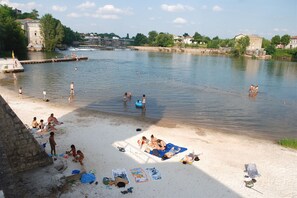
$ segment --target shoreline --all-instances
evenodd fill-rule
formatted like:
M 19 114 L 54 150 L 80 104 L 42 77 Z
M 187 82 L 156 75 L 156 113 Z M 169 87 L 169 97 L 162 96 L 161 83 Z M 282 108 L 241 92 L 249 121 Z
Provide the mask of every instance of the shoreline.
M 102 178 L 106 176 L 111 177 L 111 169 L 123 168 L 127 170 L 130 181 L 129 186 L 135 187 L 131 197 L 190 197 L 194 194 L 210 197 L 292 197 L 296 196 L 297 183 L 295 182 L 297 175 L 295 166 L 297 162 L 297 151 L 290 149 L 284 148 L 270 141 L 232 134 L 226 134 L 219 131 L 199 128 L 192 128 L 188 126 L 160 126 L 156 123 L 151 123 L 120 116 L 114 116 L 103 113 L 94 113 L 70 107 L 44 102 L 40 99 L 23 96 L 21 100 L 16 93 L 0 87 L 0 93 L 24 124 L 30 125 L 33 117 L 42 118 L 46 120 L 50 113 L 54 113 L 65 124 L 57 126 L 56 139 L 58 153 L 63 153 L 73 144 L 85 153 L 84 170 L 96 170 L 97 186 L 77 184 L 70 192 L 65 193 L 60 197 L 72 197 L 86 195 L 93 197 L 121 197 L 120 189 L 115 187 L 107 188 L 102 184 Z M 188 148 L 186 152 L 179 154 L 171 159 L 163 161 L 140 150 L 137 144 L 137 140 L 144 136 L 148 137 L 152 134 L 166 141 Z M 128 170 L 137 167 L 156 167 L 161 173 L 162 177 L 161 181 L 150 181 L 140 184 L 135 182 Z M 244 186 L 244 165 L 248 163 L 255 163 L 262 177 L 256 177 L 255 190 Z M 185 155 L 193 151 L 201 155 L 199 161 L 189 165 L 183 165 L 179 160 Z M 64 174 L 70 174 L 72 169 L 82 169 L 79 164 L 73 163 L 71 159 L 67 159 L 68 167 Z M 117 146 L 126 148 L 126 153 L 118 152 Z M 49 153 L 50 149 L 48 145 L 45 150 Z M 142 132 L 137 132 L 136 128 L 141 128 Z M 169 186 L 173 187 L 169 191 L 165 190 Z
M 138 122 L 143 122 L 150 125 L 155 125 L 160 127 L 173 128 L 179 127 L 184 128 L 192 128 L 199 131 L 211 131 L 215 133 L 220 133 L 228 135 L 233 135 L 240 136 L 257 139 L 271 141 L 269 142 L 275 143 L 281 139 L 272 136 L 268 134 L 260 133 L 249 133 L 245 130 L 238 130 L 238 132 L 234 132 L 236 131 L 228 128 L 223 129 L 216 127 L 213 128 L 205 127 L 189 123 L 183 123 L 177 120 L 172 120 L 165 118 L 160 119 L 156 118 L 150 118 L 139 116 L 128 115 L 120 114 L 109 112 L 105 112 L 94 109 L 86 108 L 85 106 L 81 107 L 79 105 L 71 104 L 70 105 L 60 104 L 53 102 L 44 102 L 41 98 L 37 98 L 33 96 L 23 95 L 23 99 L 30 99 L 34 102 L 32 103 L 39 102 L 43 103 L 50 108 L 51 107 L 57 108 L 70 109 L 78 113 L 86 114 L 90 114 L 96 117 L 107 117 L 105 116 L 113 117 L 119 119 L 124 119 L 128 121 L 133 123 Z M 4 86 L 0 86 L 0 93 L 7 91 L 10 97 L 18 97 L 18 94 L 14 92 L 9 90 Z

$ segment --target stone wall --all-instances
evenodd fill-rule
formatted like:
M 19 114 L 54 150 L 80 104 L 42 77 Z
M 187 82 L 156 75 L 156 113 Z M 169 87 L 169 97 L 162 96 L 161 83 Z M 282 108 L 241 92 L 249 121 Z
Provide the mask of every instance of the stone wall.
M 0 190 L 3 190 L 6 197 L 14 197 L 9 195 L 9 194 L 18 192 L 14 192 L 14 181 L 13 179 L 16 174 L 24 171 L 34 169 L 34 168 L 49 165 L 53 163 L 52 158 L 49 157 L 45 151 L 41 149 L 40 145 L 18 117 L 13 111 L 2 97 L 0 94 L 0 178 Z

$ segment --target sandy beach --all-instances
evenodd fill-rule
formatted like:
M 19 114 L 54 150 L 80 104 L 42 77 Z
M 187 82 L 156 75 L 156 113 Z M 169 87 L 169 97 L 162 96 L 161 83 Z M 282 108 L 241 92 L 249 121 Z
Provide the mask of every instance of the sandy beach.
M 58 125 L 55 137 L 57 145 L 57 153 L 62 154 L 69 150 L 72 143 L 85 154 L 84 166 L 73 162 L 71 158 L 66 159 L 68 167 L 63 174 L 68 175 L 75 169 L 83 169 L 95 172 L 97 185 L 76 183 L 69 192 L 64 193 L 60 197 L 197 197 L 297 197 L 297 173 L 296 169 L 297 159 L 297 151 L 281 147 L 274 142 L 250 137 L 223 133 L 207 129 L 176 125 L 166 125 L 160 120 L 154 123 L 147 123 L 136 119 L 77 109 L 70 106 L 62 106 L 48 102 L 44 102 L 40 99 L 24 96 L 20 99 L 17 94 L 0 86 L 0 93 L 23 122 L 30 126 L 33 117 L 46 120 L 50 114 L 54 113 L 57 118 L 65 124 Z M 189 149 L 186 151 L 178 154 L 167 160 L 163 161 L 159 158 L 142 151 L 137 144 L 137 140 L 144 136 L 149 138 L 151 134 L 165 141 Z M 102 182 L 103 177 L 112 177 L 112 169 L 126 169 L 130 181 L 125 189 L 112 186 L 105 186 Z M 161 179 L 153 180 L 147 172 L 148 181 L 140 183 L 136 182 L 130 171 L 134 168 L 156 168 L 161 173 Z M 261 176 L 255 177 L 257 181 L 252 188 L 247 188 L 244 181 L 247 180 L 244 165 L 250 163 L 255 163 Z M 184 165 L 180 161 L 184 156 L 193 151 L 200 155 L 200 161 L 196 161 L 189 165 Z M 120 193 L 129 187 L 133 187 L 133 193 L 124 194 Z M 127 152 L 120 152 L 117 147 L 124 147 Z M 41 142 L 47 140 L 48 136 L 37 140 Z M 50 152 L 49 145 L 45 151 Z M 135 131 L 140 127 L 142 131 Z

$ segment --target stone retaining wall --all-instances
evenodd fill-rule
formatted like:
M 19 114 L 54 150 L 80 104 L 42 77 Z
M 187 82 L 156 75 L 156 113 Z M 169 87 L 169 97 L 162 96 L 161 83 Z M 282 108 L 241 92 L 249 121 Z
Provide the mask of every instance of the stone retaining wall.
M 14 193 L 16 196 L 18 192 L 14 191 L 14 176 L 18 173 L 38 167 L 49 165 L 53 163 L 52 159 L 50 158 L 44 150 L 42 150 L 39 144 L 30 132 L 2 97 L 0 94 L 0 178 L 0 190 L 4 190 L 5 197 L 15 197 L 10 195 Z

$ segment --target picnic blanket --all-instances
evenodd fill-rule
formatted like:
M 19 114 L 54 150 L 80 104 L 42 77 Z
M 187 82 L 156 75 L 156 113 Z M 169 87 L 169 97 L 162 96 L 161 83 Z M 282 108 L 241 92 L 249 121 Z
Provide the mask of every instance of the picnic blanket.
M 259 174 L 257 169 L 256 164 L 245 164 L 245 172 L 247 172 L 249 177 L 253 179 L 258 176 L 260 176 L 260 174 Z
M 161 158 L 163 157 L 165 153 L 169 152 L 172 149 L 170 148 L 174 148 L 174 150 L 179 150 L 179 151 L 175 153 L 177 154 L 183 152 L 187 150 L 188 149 L 184 147 L 180 147 L 171 143 L 167 143 L 169 144 L 166 144 L 166 149 L 164 150 L 160 150 L 154 149 L 149 152 L 151 153 L 149 154 L 154 155 Z
M 112 174 L 114 178 L 113 177 L 114 181 L 116 177 L 120 177 L 124 179 L 125 179 L 130 182 L 128 176 L 126 169 L 113 169 L 112 172 Z
M 160 180 L 162 178 L 161 175 L 160 171 L 154 167 L 152 168 L 146 168 L 147 173 L 149 174 L 153 181 L 154 180 Z
M 132 175 L 134 178 L 136 183 L 147 182 L 148 180 L 148 178 L 145 172 L 142 168 L 134 168 L 130 170 Z

